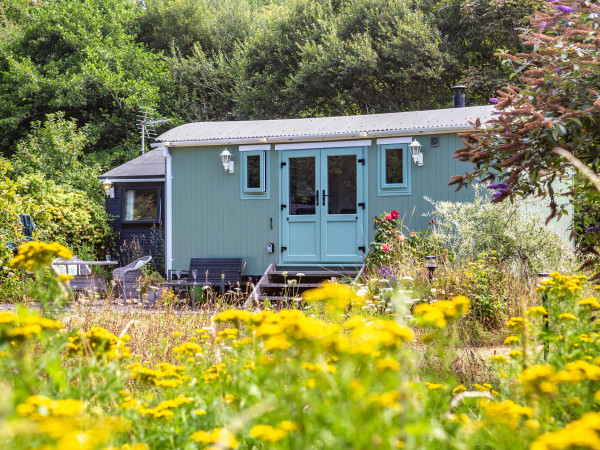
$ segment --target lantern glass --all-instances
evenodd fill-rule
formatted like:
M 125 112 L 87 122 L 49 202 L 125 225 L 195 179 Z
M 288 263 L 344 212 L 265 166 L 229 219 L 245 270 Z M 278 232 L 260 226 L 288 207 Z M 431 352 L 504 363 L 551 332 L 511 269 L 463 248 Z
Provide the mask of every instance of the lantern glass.
M 425 265 L 425 267 L 430 268 L 436 268 L 437 266 L 436 260 L 436 256 L 426 256 L 424 261 Z

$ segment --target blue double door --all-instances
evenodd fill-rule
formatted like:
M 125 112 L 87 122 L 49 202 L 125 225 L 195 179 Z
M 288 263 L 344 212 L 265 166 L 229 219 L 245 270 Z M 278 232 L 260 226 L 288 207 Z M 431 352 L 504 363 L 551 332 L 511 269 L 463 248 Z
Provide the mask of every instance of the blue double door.
M 282 249 L 281 263 L 360 263 L 364 257 L 366 233 L 365 224 L 366 207 L 365 178 L 366 165 L 363 146 L 356 148 L 338 148 L 282 151 L 281 163 L 282 197 L 281 211 Z

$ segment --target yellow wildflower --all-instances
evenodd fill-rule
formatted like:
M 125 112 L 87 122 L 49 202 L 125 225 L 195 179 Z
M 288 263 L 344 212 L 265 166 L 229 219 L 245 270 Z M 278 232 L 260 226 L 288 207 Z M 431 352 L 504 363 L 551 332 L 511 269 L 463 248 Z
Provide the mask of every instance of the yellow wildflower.
M 504 363 L 508 361 L 507 357 L 504 355 L 493 355 L 489 358 L 493 361 L 499 363 Z
M 381 359 L 377 360 L 376 365 L 376 369 L 381 372 L 388 370 L 395 371 L 399 371 L 400 367 L 400 363 L 395 359 L 391 358 L 383 358 L 385 359 Z
M 71 251 L 57 242 L 49 243 L 31 241 L 26 243 L 19 247 L 17 256 L 10 261 L 10 267 L 22 267 L 29 271 L 36 271 L 43 267 L 49 266 L 54 259 L 59 258 L 70 259 L 74 256 Z
M 496 403 L 486 399 L 480 401 L 479 404 L 480 405 L 488 423 L 501 424 L 513 429 L 518 429 L 522 419 L 529 419 L 533 417 L 533 409 L 529 407 L 519 405 L 510 400 Z
M 216 444 L 215 448 L 228 449 L 237 449 L 239 446 L 239 442 L 236 438 L 235 435 L 228 430 L 223 428 L 216 428 L 208 432 L 203 430 L 195 432 L 191 436 L 191 441 L 200 442 L 206 444 Z
M 578 319 L 576 316 L 571 313 L 563 313 L 558 316 L 559 320 L 560 319 L 577 321 Z
M 542 316 L 547 316 L 548 314 L 547 310 L 542 306 L 533 306 L 535 307 L 530 307 L 526 312 L 527 315 L 537 316 L 544 317 Z
M 444 388 L 444 385 L 440 384 L 433 383 L 429 382 L 425 382 L 425 384 L 429 390 L 436 391 L 434 390 L 439 390 Z
M 519 377 L 524 390 L 527 393 L 532 393 L 537 392 L 545 394 L 553 394 L 557 392 L 558 388 L 554 368 L 550 365 L 547 364 L 543 365 L 534 365 L 524 370 Z
M 517 336 L 516 336 L 512 335 L 514 336 L 509 336 L 504 340 L 504 344 L 509 345 L 511 344 L 520 342 L 520 338 Z
M 583 449 L 595 449 L 600 448 L 600 428 L 598 424 L 600 424 L 600 413 L 596 412 L 590 412 L 585 414 L 578 420 L 572 422 L 559 431 L 542 434 L 530 447 L 531 450 L 556 450 L 580 448 Z
M 285 430 L 273 427 L 269 425 L 255 425 L 250 429 L 250 434 L 253 438 L 257 438 L 263 440 L 267 442 L 277 442 L 285 438 L 289 433 Z
M 181 356 L 193 356 L 202 355 L 202 348 L 199 344 L 188 342 L 186 342 L 181 345 L 173 349 L 173 352 L 178 354 Z
M 589 297 L 578 302 L 579 307 L 580 306 L 589 306 L 592 310 L 600 309 L 600 302 L 594 297 L 589 296 L 591 297 Z
M 466 391 L 468 389 L 463 385 L 462 384 L 457 386 L 452 390 L 452 395 L 454 396 L 461 393 Z

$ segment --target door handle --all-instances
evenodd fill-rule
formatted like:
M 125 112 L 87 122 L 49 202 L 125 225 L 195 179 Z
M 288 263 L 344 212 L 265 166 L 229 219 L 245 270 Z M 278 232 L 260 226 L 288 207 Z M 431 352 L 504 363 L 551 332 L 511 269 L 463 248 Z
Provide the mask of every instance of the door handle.
M 315 197 L 315 205 L 318 206 L 319 204 L 319 190 L 316 190 Z
M 324 189 L 322 192 L 322 205 L 325 206 L 325 198 L 327 197 L 326 192 Z

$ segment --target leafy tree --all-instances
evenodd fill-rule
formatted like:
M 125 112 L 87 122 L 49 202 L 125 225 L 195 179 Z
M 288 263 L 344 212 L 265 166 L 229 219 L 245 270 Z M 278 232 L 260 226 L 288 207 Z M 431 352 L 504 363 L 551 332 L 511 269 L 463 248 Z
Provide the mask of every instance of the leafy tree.
M 498 98 L 490 99 L 498 103 L 497 118 L 483 131 L 464 134 L 466 147 L 456 151 L 456 158 L 475 163 L 474 171 L 464 176 L 456 176 L 451 183 L 461 187 L 479 177 L 489 180 L 501 180 L 494 197 L 495 202 L 527 196 L 548 196 L 553 212 L 549 219 L 562 212 L 554 191 L 555 181 L 564 177 L 573 178 L 573 165 L 582 171 L 587 177 L 575 177 L 573 187 L 564 201 L 573 201 L 578 215 L 575 231 L 581 232 L 586 229 L 579 241 L 580 251 L 598 256 L 600 221 L 600 195 L 594 189 L 592 182 L 600 184 L 595 176 L 600 163 L 600 38 L 597 33 L 600 22 L 600 9 L 597 4 L 576 0 L 569 0 L 556 4 L 546 4 L 531 21 L 533 30 L 523 36 L 524 44 L 532 46 L 534 51 L 524 54 L 502 54 L 506 64 L 512 67 L 520 84 L 498 92 Z
M 522 0 L 518 1 L 502 0 L 442 0 L 435 3 L 431 9 L 427 3 L 423 5 L 426 10 L 430 9 L 435 19 L 435 23 L 443 36 L 442 50 L 452 58 L 452 63 L 448 63 L 445 68 L 445 77 L 449 83 L 467 85 L 469 89 L 469 100 L 477 104 L 486 104 L 487 100 L 496 90 L 505 86 L 510 80 L 511 69 L 503 66 L 500 59 L 494 57 L 494 53 L 500 49 L 512 53 L 525 51 L 526 47 L 518 36 L 527 27 L 530 18 L 542 2 L 535 0 Z
M 27 133 L 31 124 L 51 112 L 64 111 L 67 118 L 76 118 L 79 125 L 89 125 L 90 150 L 128 148 L 127 140 L 137 134 L 135 127 L 135 114 L 141 105 L 154 107 L 158 99 L 157 80 L 166 75 L 164 64 L 158 57 L 133 40 L 135 31 L 131 26 L 133 19 L 144 12 L 139 4 L 126 0 L 91 0 L 84 2 L 73 0 L 49 0 L 45 2 L 26 4 L 19 0 L 8 0 L 4 10 L 10 12 L 11 22 L 18 24 L 18 32 L 13 32 L 11 40 L 0 47 L 0 148 L 4 154 L 12 153 L 12 144 Z
M 82 191 L 99 203 L 102 203 L 103 197 L 102 190 L 97 179 L 100 174 L 100 168 L 92 163 L 84 161 L 84 156 L 83 152 L 86 141 L 85 131 L 78 129 L 74 119 L 66 120 L 63 113 L 48 114 L 44 123 L 36 122 L 32 123 L 32 130 L 24 141 L 19 143 L 13 161 L 16 176 L 28 174 L 39 173 L 44 175 L 46 179 L 51 180 L 58 184 L 70 186 Z

